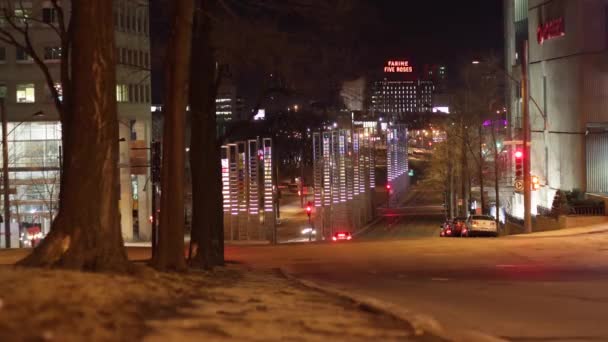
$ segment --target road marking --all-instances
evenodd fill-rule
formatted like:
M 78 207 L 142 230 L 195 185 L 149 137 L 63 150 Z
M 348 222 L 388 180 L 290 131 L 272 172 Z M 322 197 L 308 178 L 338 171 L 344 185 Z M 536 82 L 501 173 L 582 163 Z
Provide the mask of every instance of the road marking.
M 443 281 L 441 282 L 449 281 L 449 279 L 447 278 L 431 278 L 432 281 Z
M 537 265 L 532 265 L 518 264 L 520 265 L 514 264 L 500 264 L 495 266 L 495 267 L 500 268 L 535 268 L 539 266 Z

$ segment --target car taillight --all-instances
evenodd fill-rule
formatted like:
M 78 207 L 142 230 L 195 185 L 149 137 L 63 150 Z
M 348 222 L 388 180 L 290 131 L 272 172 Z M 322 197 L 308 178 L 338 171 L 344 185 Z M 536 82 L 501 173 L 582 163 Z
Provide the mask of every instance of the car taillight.
M 337 239 L 335 236 L 333 237 L 332 238 L 333 241 L 337 241 Z
M 348 236 L 347 239 L 347 240 L 351 240 L 352 238 L 352 236 Z
M 446 232 L 446 234 L 451 234 L 451 230 L 449 228 Z

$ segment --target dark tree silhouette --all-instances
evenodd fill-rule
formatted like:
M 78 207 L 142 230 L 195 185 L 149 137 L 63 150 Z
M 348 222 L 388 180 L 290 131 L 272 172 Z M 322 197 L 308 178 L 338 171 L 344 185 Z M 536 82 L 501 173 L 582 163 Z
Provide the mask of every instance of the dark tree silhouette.
M 185 110 L 187 106 L 189 81 L 193 11 L 193 0 L 174 0 L 171 5 L 172 29 L 167 54 L 165 73 L 164 128 L 162 147 L 163 152 L 161 178 L 161 204 L 158 247 L 152 262 L 155 267 L 160 270 L 182 270 L 186 267 L 184 255 L 184 224 L 185 150 Z
M 62 80 L 64 84 L 64 101 L 57 104 L 60 110 L 63 132 L 64 154 L 59 213 L 48 236 L 30 255 L 19 263 L 23 266 L 56 266 L 77 269 L 101 271 L 126 271 L 129 265 L 121 236 L 118 202 L 118 125 L 115 87 L 116 83 L 116 67 L 112 2 L 101 0 L 91 0 L 86 2 L 73 1 L 70 27 L 77 27 L 77 30 L 68 30 L 61 24 L 60 35 L 66 35 L 61 43 L 70 53 L 64 52 L 64 64 L 71 53 L 70 63 L 62 67 Z M 31 43 L 26 41 L 27 46 L 32 50 Z

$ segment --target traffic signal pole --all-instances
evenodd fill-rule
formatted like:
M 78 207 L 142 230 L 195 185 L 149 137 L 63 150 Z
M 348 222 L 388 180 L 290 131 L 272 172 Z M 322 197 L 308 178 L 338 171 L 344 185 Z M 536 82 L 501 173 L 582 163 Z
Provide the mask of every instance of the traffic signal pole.
M 523 134 L 523 159 L 524 211 L 524 233 L 532 233 L 531 206 L 531 166 L 530 143 L 530 124 L 529 101 L 529 95 L 528 50 L 528 41 L 525 40 L 523 50 L 522 73 L 521 87 L 522 103 L 523 103 L 522 110 L 523 122 L 522 126 Z

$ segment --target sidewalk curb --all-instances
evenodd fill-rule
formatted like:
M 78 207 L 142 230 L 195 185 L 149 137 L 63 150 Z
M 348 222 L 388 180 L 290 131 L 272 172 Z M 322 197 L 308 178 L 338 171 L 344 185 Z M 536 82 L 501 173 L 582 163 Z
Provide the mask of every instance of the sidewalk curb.
M 512 238 L 555 238 L 566 237 L 581 236 L 608 233 L 608 229 L 602 229 L 600 230 L 593 230 L 582 232 L 562 234 L 550 234 L 547 232 L 535 232 L 528 234 L 519 234 L 509 235 L 505 237 Z M 556 230 L 557 233 L 561 230 Z
M 291 274 L 282 268 L 277 269 L 281 275 L 287 279 L 310 289 L 347 300 L 368 311 L 381 313 L 395 318 L 412 325 L 415 330 L 415 335 L 421 335 L 425 332 L 447 341 L 464 342 L 494 342 L 507 341 L 502 339 L 476 331 L 470 330 L 446 331 L 437 320 L 429 316 L 416 313 L 394 304 L 387 303 L 371 297 L 359 295 L 355 295 L 332 287 L 322 286 L 314 282 L 299 278 Z
M 353 236 L 357 236 L 363 234 L 369 230 L 373 225 L 379 222 L 383 218 L 382 216 L 378 216 L 367 224 L 364 227 L 357 231 L 353 233 Z

